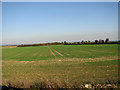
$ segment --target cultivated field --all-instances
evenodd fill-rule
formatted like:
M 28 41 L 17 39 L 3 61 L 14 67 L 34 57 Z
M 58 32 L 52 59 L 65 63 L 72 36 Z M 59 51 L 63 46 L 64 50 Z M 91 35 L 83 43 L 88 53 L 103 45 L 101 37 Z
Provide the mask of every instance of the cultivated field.
M 101 45 L 103 44 L 99 45 L 57 45 L 45 46 L 25 47 L 4 48 L 2 50 L 2 73 L 3 85 L 17 87 L 21 88 L 38 87 L 58 87 L 62 88 L 64 87 L 68 88 L 75 87 L 77 88 L 86 83 L 97 84 L 104 84 L 107 82 L 116 83 L 118 80 L 118 45 L 114 44 L 107 44 Z

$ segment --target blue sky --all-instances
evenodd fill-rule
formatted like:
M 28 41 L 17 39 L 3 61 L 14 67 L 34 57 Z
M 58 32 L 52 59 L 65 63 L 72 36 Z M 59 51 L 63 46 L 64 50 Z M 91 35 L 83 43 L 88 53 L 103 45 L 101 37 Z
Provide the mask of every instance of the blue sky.
M 3 2 L 2 7 L 2 20 L 3 44 L 18 44 L 37 43 L 44 42 L 61 41 L 65 41 L 63 40 L 70 41 L 74 41 L 89 40 L 93 41 L 96 39 L 104 39 L 104 41 L 107 37 L 111 40 L 117 40 L 118 38 L 118 3 L 116 2 L 65 2 L 38 2 L 10 2 Z

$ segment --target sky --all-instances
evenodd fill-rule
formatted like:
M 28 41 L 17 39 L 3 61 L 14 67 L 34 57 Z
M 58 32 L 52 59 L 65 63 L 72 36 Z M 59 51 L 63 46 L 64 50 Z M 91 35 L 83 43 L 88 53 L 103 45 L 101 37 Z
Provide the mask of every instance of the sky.
M 2 2 L 119 2 L 119 0 L 2 0 Z
M 118 3 L 116 2 L 3 2 L 2 5 L 2 44 L 25 44 L 40 43 L 51 42 L 60 41 L 60 42 L 65 40 L 70 42 L 71 41 L 77 41 L 88 40 L 93 41 L 97 39 L 101 39 L 106 40 L 104 39 L 108 38 L 112 41 L 114 40 L 118 40 Z

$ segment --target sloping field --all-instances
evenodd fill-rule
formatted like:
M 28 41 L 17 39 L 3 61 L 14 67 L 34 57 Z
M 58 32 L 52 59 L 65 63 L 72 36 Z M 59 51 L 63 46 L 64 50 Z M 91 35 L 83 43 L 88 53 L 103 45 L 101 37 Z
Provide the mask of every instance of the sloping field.
M 2 54 L 3 58 L 2 63 L 2 69 L 3 69 L 2 73 L 3 85 L 9 86 L 10 85 L 14 87 L 24 88 L 35 87 L 35 86 L 40 87 L 61 87 L 61 88 L 65 87 L 69 88 L 74 87 L 80 87 L 84 83 L 90 83 L 95 84 L 100 83 L 105 84 L 108 79 L 112 83 L 114 83 L 118 81 L 118 46 L 114 44 L 115 45 L 110 44 L 112 45 L 62 45 L 44 46 L 28 47 L 24 47 L 6 48 L 2 50 Z
M 11 48 L 3 49 L 2 52 L 3 56 L 3 60 L 7 60 L 28 61 L 32 61 L 47 60 L 51 59 L 66 58 L 88 58 L 105 57 L 114 56 L 118 56 L 118 46 L 116 45 L 54 45 L 52 46 L 44 46 L 28 47 L 21 47 Z

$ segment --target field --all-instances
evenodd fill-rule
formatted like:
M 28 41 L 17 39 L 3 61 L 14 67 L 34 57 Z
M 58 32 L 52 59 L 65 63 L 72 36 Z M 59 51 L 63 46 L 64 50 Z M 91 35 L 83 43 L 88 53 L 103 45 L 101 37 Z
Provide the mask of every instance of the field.
M 22 88 L 36 87 L 58 87 L 63 88 L 80 87 L 85 83 L 98 84 L 104 84 L 109 81 L 109 82 L 114 83 L 118 81 L 118 45 L 116 44 L 103 44 L 99 45 L 57 45 L 45 46 L 25 47 L 4 48 L 2 50 L 2 73 L 3 85 L 8 86 L 10 86 Z

